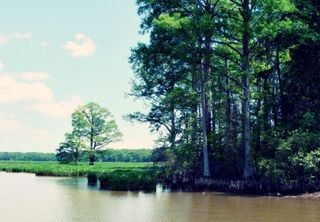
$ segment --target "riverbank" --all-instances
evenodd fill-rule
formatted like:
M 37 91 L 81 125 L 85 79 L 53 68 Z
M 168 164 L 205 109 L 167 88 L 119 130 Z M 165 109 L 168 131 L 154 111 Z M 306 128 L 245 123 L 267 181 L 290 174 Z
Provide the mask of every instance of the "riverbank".
M 312 194 L 320 191 L 320 184 L 318 183 L 311 186 L 307 184 L 299 183 L 297 181 L 293 181 L 290 183 L 277 183 L 270 181 L 264 181 L 256 179 L 249 179 L 245 180 L 241 179 L 226 179 L 206 178 L 196 177 L 191 174 L 183 173 L 175 174 L 165 180 L 165 184 L 170 190 L 177 191 L 195 192 L 212 191 L 229 193 L 238 194 L 248 194 L 268 196 L 297 196 L 308 193 Z
M 316 199 L 320 200 L 320 192 L 316 192 L 312 193 L 307 193 L 299 195 L 292 195 L 284 196 L 285 198 L 300 199 Z
M 80 163 L 76 165 L 70 164 L 60 164 L 56 162 L 0 161 L 0 171 L 33 173 L 39 176 L 52 176 L 75 177 L 87 177 L 89 185 L 99 186 L 100 189 L 115 190 L 130 191 L 147 190 L 154 191 L 158 182 L 165 184 L 165 188 L 175 191 L 193 192 L 214 191 L 238 194 L 251 194 L 265 196 L 281 196 L 291 198 L 307 198 L 311 199 L 320 198 L 320 192 L 317 193 L 318 190 L 306 190 L 298 184 L 274 184 L 266 182 L 245 180 L 229 180 L 209 179 L 189 177 L 182 174 L 171 178 L 166 181 L 161 173 L 161 168 L 155 166 L 151 163 L 105 162 L 98 162 L 93 166 L 88 165 L 88 163 Z

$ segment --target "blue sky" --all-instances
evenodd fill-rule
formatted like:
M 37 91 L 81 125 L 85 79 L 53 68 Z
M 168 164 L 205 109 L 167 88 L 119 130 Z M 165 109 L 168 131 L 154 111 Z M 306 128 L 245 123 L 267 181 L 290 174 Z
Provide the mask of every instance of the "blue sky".
M 111 111 L 124 135 L 123 141 L 109 145 L 115 148 L 125 148 L 152 147 L 155 135 L 151 135 L 147 126 L 142 124 L 132 124 L 125 121 L 122 116 L 127 113 L 140 110 L 146 106 L 140 101 L 135 101 L 131 98 L 126 97 L 125 93 L 130 91 L 130 79 L 134 76 L 127 59 L 130 55 L 130 49 L 140 41 L 147 41 L 147 37 L 138 34 L 140 21 L 134 0 L 123 0 L 119 1 L 105 0 L 83 1 L 67 0 L 30 0 L 26 1 L 10 0 L 2 0 L 0 10 L 0 151 L 33 151 L 52 152 L 63 139 L 64 133 L 70 130 L 70 115 L 77 105 L 93 101 L 97 102 Z

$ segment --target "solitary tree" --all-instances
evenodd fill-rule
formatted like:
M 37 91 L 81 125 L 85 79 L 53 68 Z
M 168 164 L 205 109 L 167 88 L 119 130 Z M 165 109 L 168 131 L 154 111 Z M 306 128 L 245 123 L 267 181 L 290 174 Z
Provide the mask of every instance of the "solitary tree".
M 89 164 L 93 165 L 95 161 L 97 151 L 101 150 L 106 147 L 109 143 L 114 142 L 120 140 L 122 135 L 118 128 L 116 123 L 112 115 L 107 109 L 102 107 L 98 104 L 94 103 L 89 103 L 85 105 L 78 108 L 72 115 L 72 122 L 73 132 L 84 139 L 85 144 L 84 148 L 88 150 L 89 158 Z

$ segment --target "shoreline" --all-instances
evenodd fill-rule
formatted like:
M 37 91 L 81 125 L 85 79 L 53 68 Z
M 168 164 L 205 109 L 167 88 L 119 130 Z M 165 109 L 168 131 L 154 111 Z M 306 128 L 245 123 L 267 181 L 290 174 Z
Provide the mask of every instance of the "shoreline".
M 172 190 L 168 192 L 176 193 L 174 192 L 191 193 L 205 193 L 203 194 L 210 193 L 219 193 L 224 195 L 241 196 L 247 196 L 249 195 L 255 197 L 271 197 L 275 198 L 294 199 L 317 200 L 320 200 L 320 191 L 310 193 L 306 193 L 294 195 L 289 195 L 271 194 L 253 194 L 239 193 L 227 192 L 211 190 L 203 191 L 196 191 Z M 32 174 L 38 177 L 50 177 L 55 178 L 53 177 L 73 178 L 77 178 L 73 176 L 62 176 L 42 175 L 37 175 L 36 173 L 30 172 L 16 172 L 0 170 L 0 173 L 12 173 L 16 174 L 17 173 Z M 79 178 L 86 178 L 86 175 L 81 175 L 83 176 L 79 176 Z M 101 189 L 104 190 L 109 191 L 106 189 Z M 113 190 L 108 190 L 111 191 L 115 191 Z
M 7 172 L 11 172 L 32 173 L 38 176 L 67 177 L 87 177 L 90 183 L 98 183 L 95 181 L 100 180 L 100 184 L 102 184 L 102 188 L 117 190 L 155 190 L 156 184 L 160 184 L 172 192 L 217 192 L 235 195 L 245 195 L 266 196 L 292 198 L 315 199 L 320 199 L 320 193 L 319 189 L 308 190 L 299 188 L 296 184 L 290 185 L 273 184 L 266 182 L 238 180 L 229 180 L 201 178 L 180 177 L 175 177 L 167 181 L 163 179 L 160 172 L 149 163 L 98 163 L 92 166 L 82 163 L 78 165 L 67 165 L 49 162 L 18 162 L 0 161 L 0 171 Z M 151 176 L 151 171 L 153 172 Z
M 314 200 L 320 200 L 320 193 L 319 191 L 317 192 L 308 193 L 297 195 L 291 195 L 283 196 L 284 198 L 293 199 L 299 199 Z

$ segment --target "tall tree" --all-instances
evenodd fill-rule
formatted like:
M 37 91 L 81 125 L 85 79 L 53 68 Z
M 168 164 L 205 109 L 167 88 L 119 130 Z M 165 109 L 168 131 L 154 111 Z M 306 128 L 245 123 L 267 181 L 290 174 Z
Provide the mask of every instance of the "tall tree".
M 86 143 L 85 146 L 89 153 L 89 161 L 90 165 L 93 165 L 95 161 L 97 152 L 105 148 L 109 143 L 114 142 L 119 140 L 122 136 L 114 119 L 110 112 L 105 108 L 96 103 L 89 103 L 76 109 L 72 115 L 72 122 L 73 132 L 82 135 Z
M 149 122 L 153 127 L 166 135 L 162 139 L 166 151 L 167 163 L 173 168 L 173 172 L 193 170 L 201 173 L 201 177 L 243 178 L 248 179 L 268 174 L 260 169 L 281 169 L 278 156 L 283 144 L 290 144 L 293 139 L 289 131 L 302 128 L 311 124 L 316 130 L 318 103 L 317 70 L 312 67 L 317 67 L 319 31 L 319 2 L 312 0 L 305 1 L 295 0 L 178 0 L 171 1 L 165 0 L 152 1 L 147 0 L 138 0 L 139 12 L 143 19 L 141 27 L 143 32 L 150 35 L 150 43 L 140 44 L 133 51 L 130 62 L 134 65 L 135 77 L 132 95 L 149 101 L 150 110 L 142 115 L 135 115 L 136 119 Z

